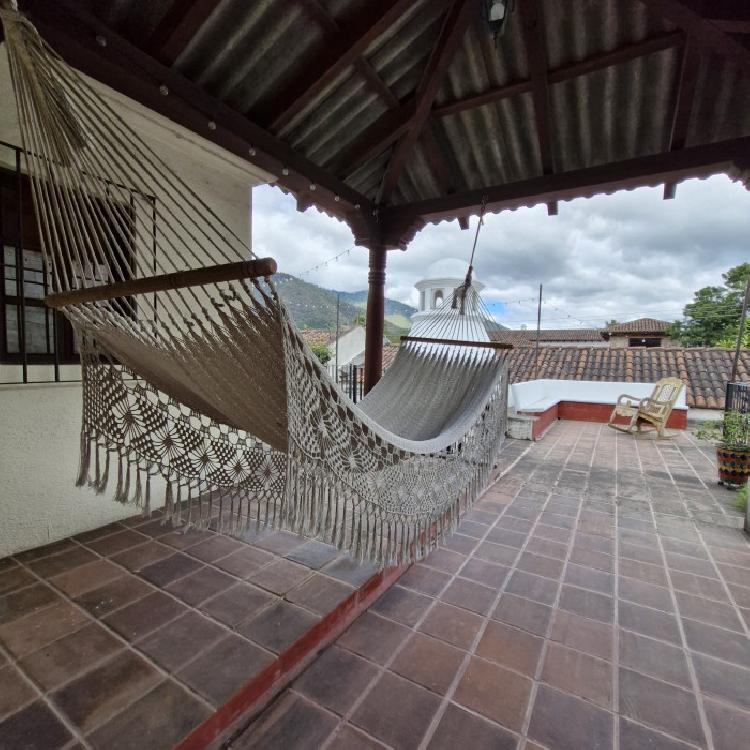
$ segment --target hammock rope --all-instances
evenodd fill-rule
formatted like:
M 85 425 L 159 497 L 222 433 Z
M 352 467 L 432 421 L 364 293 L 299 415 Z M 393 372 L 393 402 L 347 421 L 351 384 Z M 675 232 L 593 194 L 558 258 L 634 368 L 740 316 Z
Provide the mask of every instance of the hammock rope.
M 222 218 L 155 153 L 87 80 L 55 54 L 22 15 L 8 6 L 0 8 L 27 167 L 46 268 L 56 287 L 48 302 L 59 307 L 74 326 L 82 364 L 83 408 L 78 482 L 150 510 L 158 482 L 167 518 L 176 524 L 240 533 L 254 525 L 288 529 L 314 537 L 381 565 L 421 558 L 456 526 L 461 511 L 472 504 L 486 485 L 505 432 L 507 376 L 504 351 L 471 343 L 487 342 L 489 314 L 469 279 L 411 332 L 432 342 L 406 340 L 379 384 L 355 406 L 334 383 L 298 334 L 269 277 L 275 266 L 258 259 Z

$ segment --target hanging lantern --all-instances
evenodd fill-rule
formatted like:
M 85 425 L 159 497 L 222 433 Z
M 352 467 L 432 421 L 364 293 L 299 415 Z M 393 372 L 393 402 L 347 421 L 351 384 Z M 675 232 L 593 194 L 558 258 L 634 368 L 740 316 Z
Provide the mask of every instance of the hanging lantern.
M 488 24 L 494 41 L 497 42 L 504 32 L 507 25 L 507 20 L 513 9 L 514 4 L 514 0 L 485 0 L 484 4 L 486 20 Z

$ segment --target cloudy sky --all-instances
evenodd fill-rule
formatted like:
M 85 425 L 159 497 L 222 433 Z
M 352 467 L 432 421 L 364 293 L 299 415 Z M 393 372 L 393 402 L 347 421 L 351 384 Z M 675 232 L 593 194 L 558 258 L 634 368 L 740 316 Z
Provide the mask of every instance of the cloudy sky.
M 679 185 L 676 200 L 662 201 L 662 188 L 645 188 L 559 204 L 559 216 L 548 217 L 544 206 L 487 216 L 479 241 L 475 263 L 476 275 L 487 286 L 482 295 L 499 321 L 512 328 L 535 326 L 538 286 L 544 284 L 543 328 L 600 326 L 610 319 L 626 320 L 646 316 L 670 320 L 676 319 L 696 288 L 721 282 L 722 271 L 750 259 L 750 193 L 723 175 L 702 181 L 692 180 Z M 311 209 L 299 214 L 292 199 L 273 187 L 263 186 L 253 190 L 253 243 L 255 254 L 276 257 L 280 270 L 328 288 L 351 291 L 367 288 L 367 250 L 353 247 L 353 236 L 345 224 Z M 414 286 L 431 262 L 447 256 L 468 260 L 477 219 L 471 219 L 471 231 L 461 231 L 456 221 L 430 225 L 420 232 L 405 252 L 391 251 L 388 256 L 386 296 L 415 305 L 418 298 Z

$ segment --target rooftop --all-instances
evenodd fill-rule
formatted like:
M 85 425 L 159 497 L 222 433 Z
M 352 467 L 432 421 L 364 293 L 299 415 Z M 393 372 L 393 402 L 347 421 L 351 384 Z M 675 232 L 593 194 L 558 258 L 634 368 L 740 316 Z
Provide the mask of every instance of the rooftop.
M 630 321 L 609 325 L 603 330 L 606 334 L 665 334 L 672 323 L 668 321 L 660 320 L 646 317 Z
M 409 569 L 394 586 L 327 546 L 283 532 L 248 532 L 238 539 L 210 531 L 182 533 L 153 519 L 135 518 L 0 560 L 0 680 L 0 738 L 10 747 L 72 748 L 76 742 L 109 750 L 125 747 L 206 747 L 204 730 L 236 718 L 243 700 L 267 682 L 313 632 L 336 633 L 331 614 L 352 612 L 367 591 L 385 592 L 259 716 L 240 719 L 233 747 L 387 746 L 410 749 L 428 741 L 447 747 L 468 736 L 475 748 L 515 748 L 522 737 L 548 748 L 612 747 L 615 733 L 621 749 L 648 746 L 738 748 L 746 741 L 750 712 L 746 688 L 750 680 L 750 547 L 731 493 L 716 486 L 712 450 L 685 432 L 672 441 L 637 440 L 591 423 L 557 422 L 541 443 L 507 442 L 499 460 L 502 475 L 443 547 Z
M 592 328 L 577 328 L 573 329 L 539 329 L 539 340 L 545 342 L 573 341 L 578 342 L 583 341 L 602 342 L 602 337 L 600 329 Z M 533 346 L 536 340 L 537 334 L 536 329 L 527 329 L 523 330 L 499 330 L 491 331 L 489 335 L 491 340 L 503 343 L 509 343 L 515 346 Z

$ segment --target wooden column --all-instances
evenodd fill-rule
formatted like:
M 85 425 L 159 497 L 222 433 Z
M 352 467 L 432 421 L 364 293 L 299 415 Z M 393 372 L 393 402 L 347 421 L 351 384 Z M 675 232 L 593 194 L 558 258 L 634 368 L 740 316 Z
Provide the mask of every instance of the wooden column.
M 369 250 L 368 296 L 367 301 L 364 376 L 364 393 L 368 393 L 381 377 L 382 371 L 384 324 L 384 297 L 386 254 L 386 249 L 381 245 L 373 245 Z

